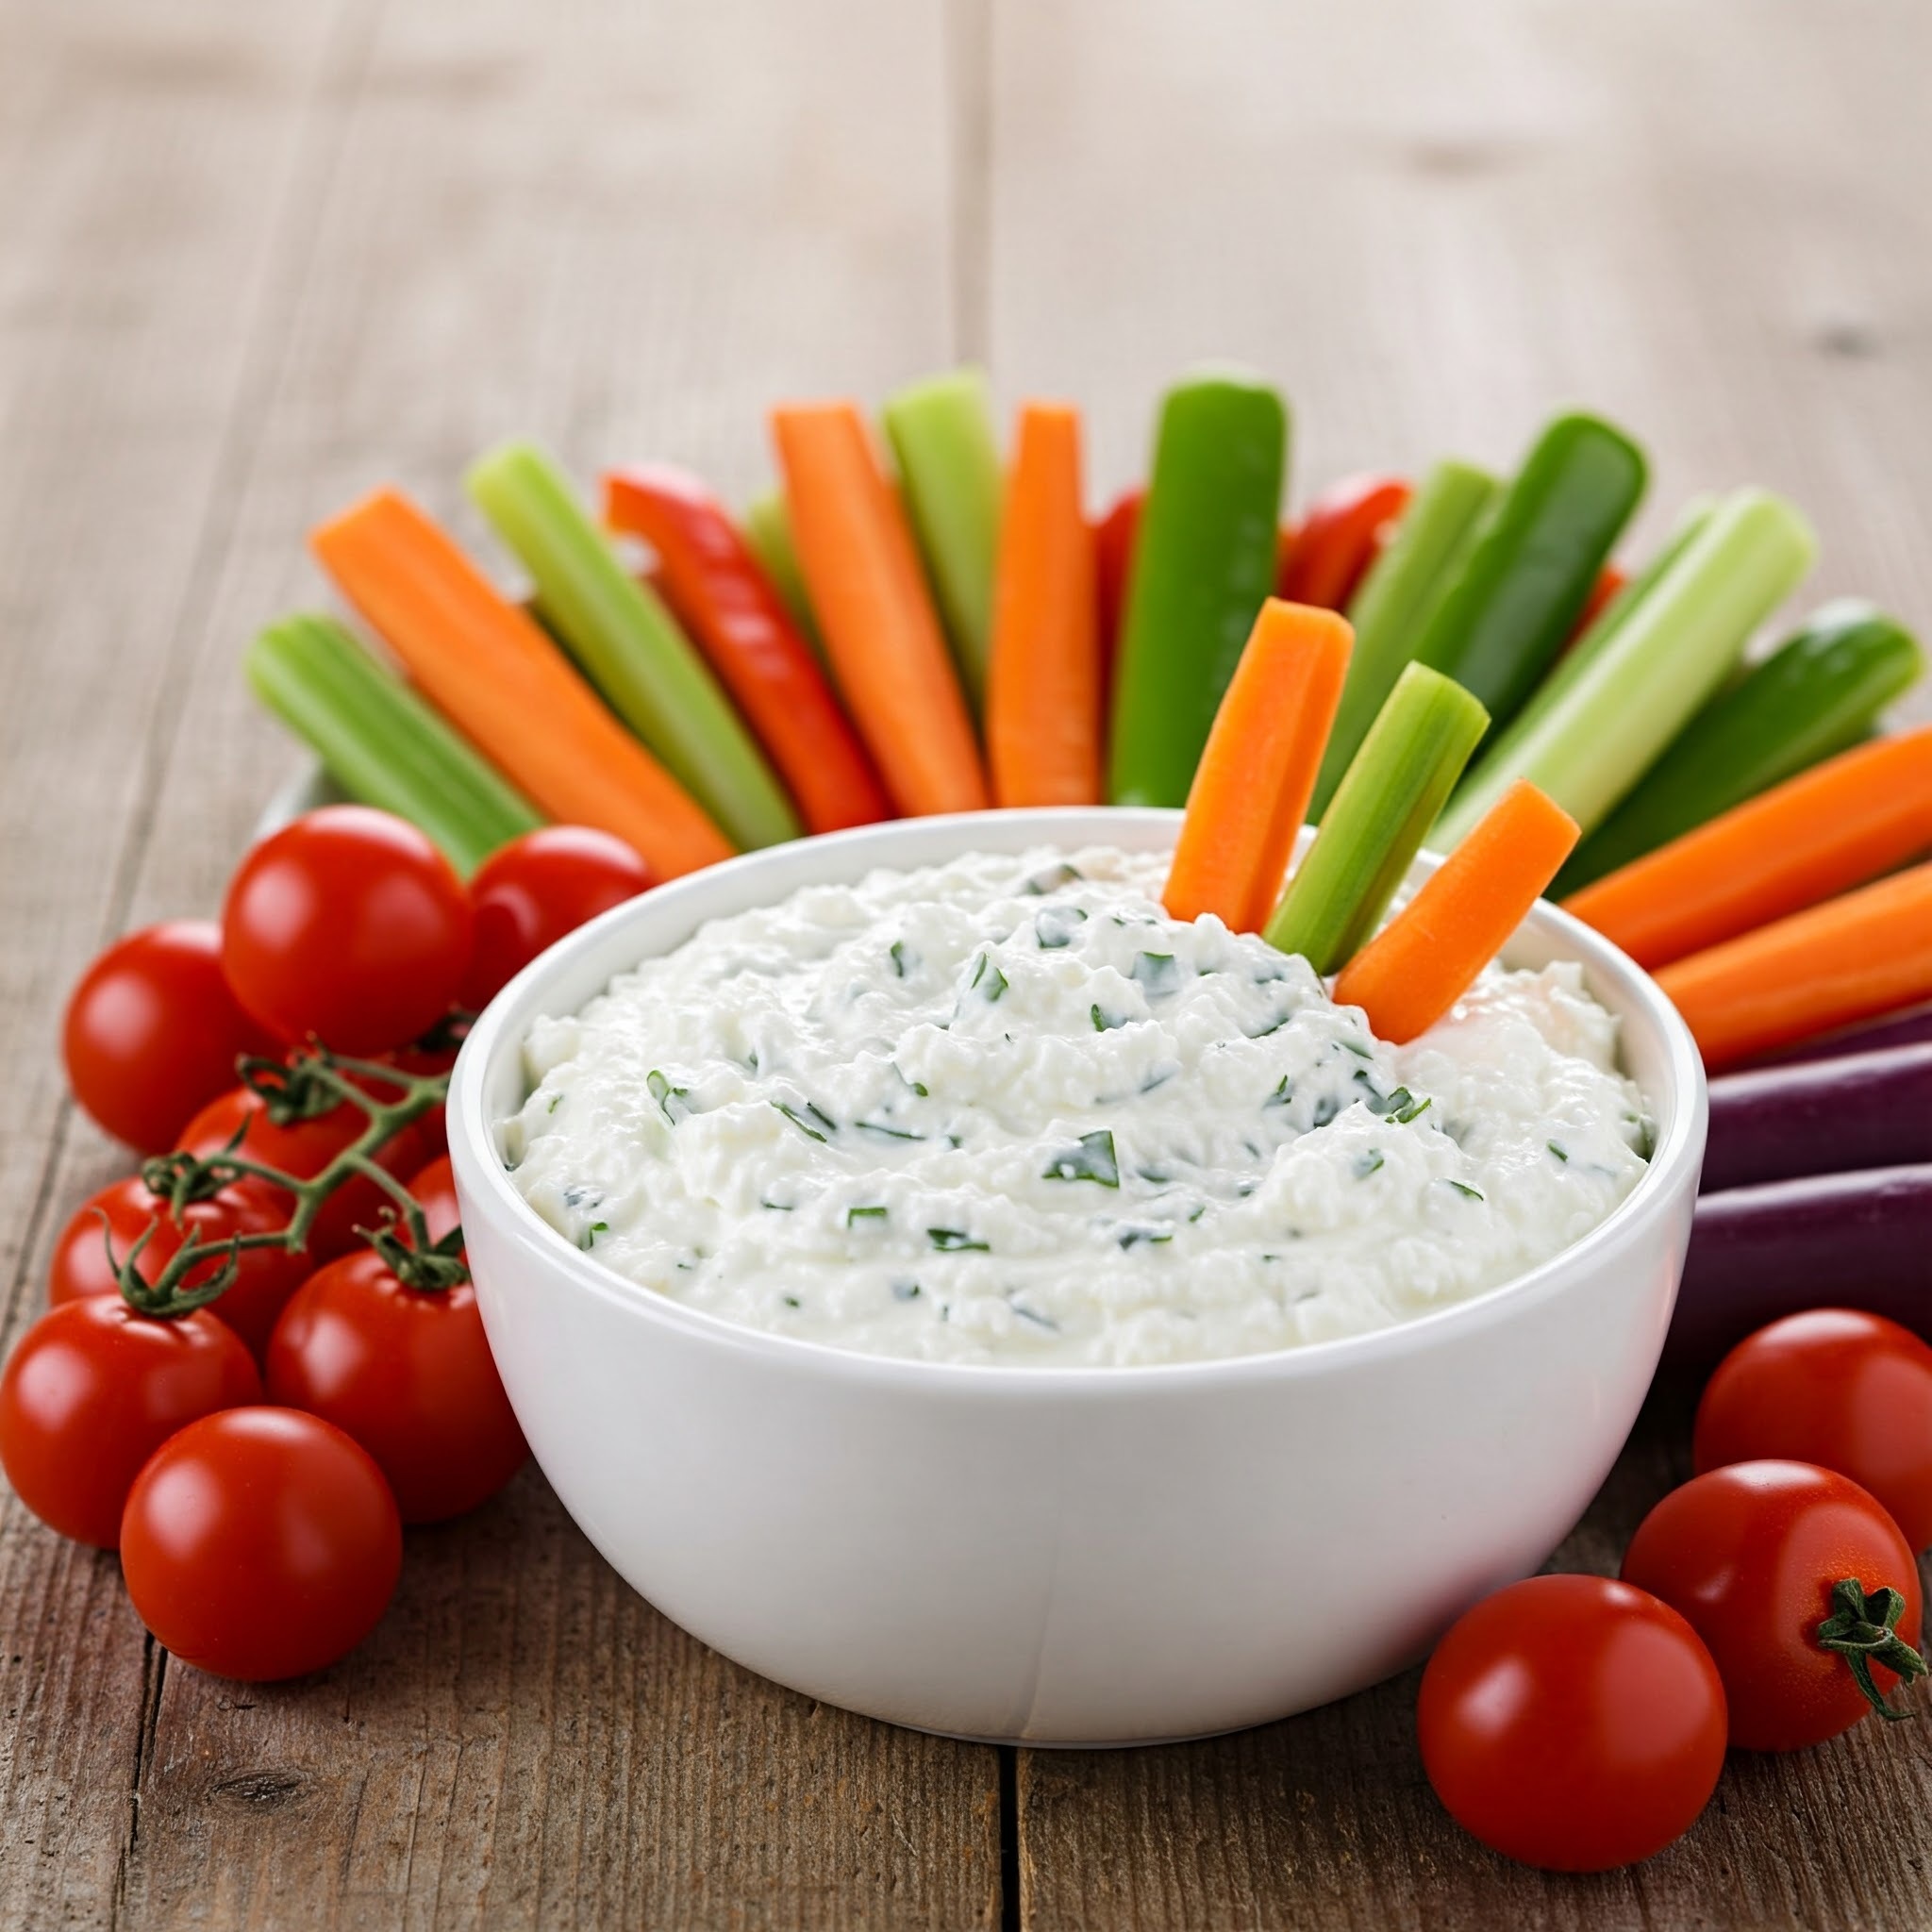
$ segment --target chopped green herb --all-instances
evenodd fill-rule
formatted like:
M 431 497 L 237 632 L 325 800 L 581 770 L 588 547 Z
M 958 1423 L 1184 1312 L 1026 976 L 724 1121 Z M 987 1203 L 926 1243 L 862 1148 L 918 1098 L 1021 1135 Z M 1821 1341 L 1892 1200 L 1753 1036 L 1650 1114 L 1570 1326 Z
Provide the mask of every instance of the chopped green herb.
M 580 1245 L 586 1250 L 592 1247 L 598 1235 L 608 1231 L 608 1224 L 601 1221 L 591 1224 Z
M 1190 1224 L 1195 1224 L 1202 1220 L 1208 1210 L 1206 1202 L 1196 1205 L 1188 1217 Z
M 1178 989 L 1181 977 L 1180 969 L 1173 954 L 1140 952 L 1136 956 L 1130 977 L 1141 985 L 1150 998 L 1170 995 Z
M 1570 1153 L 1559 1143 L 1553 1140 L 1546 1142 L 1548 1150 L 1558 1161 L 1566 1163 L 1570 1160 Z
M 988 1003 L 996 1003 L 1009 988 L 1008 978 L 1000 969 L 991 966 L 989 954 L 982 952 L 978 957 L 973 976 L 969 983 L 969 990 L 980 989 L 984 981 L 982 996 Z
M 801 1307 L 800 1299 L 794 1295 L 787 1294 L 781 1297 L 785 1306 L 794 1309 Z
M 1088 920 L 1088 914 L 1078 907 L 1069 906 L 1042 912 L 1035 921 L 1034 927 L 1037 945 L 1042 950 L 1062 949 L 1071 945 L 1074 937 L 1074 926 Z
M 888 951 L 896 976 L 902 979 L 908 976 L 909 958 L 914 965 L 918 963 L 903 940 L 895 940 Z
M 861 1220 L 872 1221 L 886 1221 L 889 1217 L 889 1209 L 885 1205 L 850 1206 L 846 1210 L 845 1224 L 849 1228 Z
M 1174 1237 L 1173 1227 L 1132 1225 L 1121 1228 L 1117 1238 L 1120 1247 L 1125 1251 L 1142 1244 L 1152 1245 L 1171 1242 Z
M 1294 1091 L 1291 1076 L 1284 1074 L 1274 1091 L 1264 1103 L 1264 1107 L 1286 1107 L 1293 1104 Z
M 811 1124 L 803 1115 L 787 1104 L 774 1099 L 769 1103 L 796 1127 L 813 1141 L 823 1144 L 827 1142 L 827 1134 Z M 836 1131 L 834 1124 L 817 1108 L 808 1104 L 808 1111 L 823 1124 L 826 1129 Z
M 1254 1032 L 1246 1033 L 1244 1037 L 1251 1040 L 1264 1039 L 1279 1031 L 1291 1023 L 1295 1015 L 1290 1014 L 1281 1017 Z
M 917 1298 L 921 1292 L 920 1285 L 915 1281 L 898 1281 L 891 1284 L 891 1293 L 895 1299 L 903 1302 Z
M 790 1212 L 794 1210 L 794 1204 L 781 1204 L 761 1196 L 759 1204 L 761 1208 L 771 1211 Z
M 1331 1123 L 1340 1112 L 1341 1104 L 1339 1098 L 1333 1095 L 1324 1095 L 1316 1104 L 1312 1117 L 1312 1127 L 1318 1129 Z
M 1374 1058 L 1372 1045 L 1346 1035 L 1339 1038 L 1337 1043 L 1345 1049 L 1364 1058 Z
M 560 1105 L 563 1097 L 561 1092 L 552 1094 L 546 1108 L 546 1114 L 554 1115 Z
M 1110 1130 L 1101 1129 L 1083 1135 L 1077 1147 L 1067 1151 L 1057 1157 L 1043 1173 L 1043 1178 L 1060 1180 L 1090 1180 L 1105 1187 L 1117 1189 L 1121 1181 L 1113 1136 Z
M 1173 1179 L 1172 1174 L 1166 1170 L 1146 1164 L 1136 1170 L 1140 1178 L 1155 1186 L 1164 1185 Z
M 1432 1098 L 1425 1096 L 1418 1101 L 1413 1101 L 1391 1114 L 1393 1121 L 1399 1124 L 1407 1124 L 1417 1119 L 1432 1106 Z
M 646 1085 L 651 1096 L 658 1104 L 667 1123 L 673 1124 L 689 1116 L 691 1110 L 688 1104 L 689 1090 L 673 1085 L 665 1074 L 654 1068 L 646 1075 Z
M 1385 1164 L 1385 1158 L 1378 1149 L 1371 1149 L 1357 1158 L 1354 1164 L 1354 1172 L 1357 1177 L 1365 1178 L 1381 1169 Z
M 854 1124 L 858 1129 L 894 1139 L 914 1141 L 923 1141 L 928 1137 L 912 1130 L 897 1127 L 886 1123 L 862 1120 Z
M 1041 896 L 1082 879 L 1084 875 L 1070 863 L 1059 862 L 1030 876 L 1022 889 L 1025 896 Z
M 966 1231 L 945 1228 L 931 1227 L 926 1230 L 933 1247 L 941 1252 L 949 1253 L 974 1251 L 990 1253 L 990 1244 L 986 1241 L 974 1240 Z
M 1009 1305 L 1016 1315 L 1052 1333 L 1060 1333 L 1058 1324 L 1027 1307 L 1016 1300 L 1009 1300 Z
M 1125 1026 L 1128 1023 L 1126 1019 L 1115 1017 L 1106 1013 L 1097 1002 L 1090 1008 L 1090 1017 L 1094 1031 L 1102 1033 Z
M 908 1078 L 896 1063 L 892 1062 L 893 1071 L 907 1087 L 918 1097 L 928 1097 L 929 1091 L 925 1085 L 918 1081 Z
M 1482 1202 L 1486 1197 L 1476 1189 L 1454 1179 L 1447 1179 L 1446 1184 L 1462 1195 Z

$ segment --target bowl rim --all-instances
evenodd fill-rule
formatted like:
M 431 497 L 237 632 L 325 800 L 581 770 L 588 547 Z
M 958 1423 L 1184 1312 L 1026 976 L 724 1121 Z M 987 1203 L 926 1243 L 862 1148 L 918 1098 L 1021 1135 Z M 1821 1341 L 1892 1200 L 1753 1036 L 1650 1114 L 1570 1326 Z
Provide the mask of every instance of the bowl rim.
M 1567 1289 L 1619 1249 L 1641 1246 L 1684 1191 L 1693 1195 L 1704 1147 L 1708 1101 L 1702 1059 L 1689 1028 L 1653 977 L 1613 943 L 1547 900 L 1539 900 L 1523 924 L 1540 928 L 1557 954 L 1618 985 L 1624 1020 L 1643 1019 L 1659 1038 L 1670 1118 L 1636 1187 L 1595 1228 L 1537 1267 L 1471 1297 L 1379 1328 L 1257 1353 L 1158 1363 L 1039 1364 L 948 1361 L 872 1353 L 751 1326 L 651 1291 L 595 1261 L 541 1219 L 511 1184 L 484 1106 L 496 1056 L 521 1047 L 508 1032 L 510 1015 L 624 925 L 712 892 L 719 881 L 798 859 L 801 851 L 880 847 L 875 865 L 892 866 L 891 847 L 919 836 L 958 831 L 956 856 L 974 850 L 972 827 L 1037 825 L 1040 844 L 1104 842 L 1090 831 L 1072 841 L 1055 829 L 1101 818 L 1150 831 L 1181 823 L 1176 808 L 1098 807 L 1009 808 L 901 819 L 802 839 L 743 854 L 667 882 L 599 916 L 548 948 L 501 989 L 474 1024 L 452 1074 L 446 1113 L 451 1155 L 459 1186 L 466 1181 L 527 1258 L 647 1325 L 663 1325 L 715 1346 L 834 1379 L 923 1387 L 937 1394 L 1111 1397 L 1126 1390 L 1190 1389 L 1203 1382 L 1239 1384 L 1320 1374 L 1402 1357 L 1495 1324 Z M 1435 872 L 1442 856 L 1424 851 L 1404 881 L 1411 887 Z M 699 909 L 681 929 L 686 939 L 711 918 L 730 915 Z M 1644 1095 L 1658 1111 L 1661 1094 Z

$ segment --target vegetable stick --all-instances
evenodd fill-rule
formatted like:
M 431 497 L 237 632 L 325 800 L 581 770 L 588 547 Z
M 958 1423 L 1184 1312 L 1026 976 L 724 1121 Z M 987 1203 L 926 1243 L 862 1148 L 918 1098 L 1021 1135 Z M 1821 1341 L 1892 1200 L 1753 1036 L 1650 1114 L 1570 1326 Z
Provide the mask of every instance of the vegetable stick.
M 857 724 L 898 807 L 908 816 L 981 808 L 987 802 L 987 789 L 973 728 L 924 583 L 903 506 L 878 463 L 865 420 L 851 403 L 780 406 L 771 419 L 786 480 L 788 515 L 813 605 L 820 615 L 837 678 Z
M 730 857 L 733 847 L 699 807 L 610 713 L 535 623 L 493 589 L 449 538 L 400 492 L 384 489 L 311 532 L 311 547 L 341 590 L 398 657 L 433 704 L 540 808 L 559 821 L 598 826 L 628 841 L 664 878 Z
M 1690 1027 L 1708 1066 L 1713 1067 L 1932 996 L 1932 864 L 1923 864 L 1664 967 L 1656 977 Z
M 604 698 L 738 844 L 754 848 L 795 838 L 802 828 L 798 816 L 758 745 L 712 675 L 654 591 L 631 575 L 579 504 L 569 483 L 543 453 L 528 443 L 509 441 L 474 463 L 465 478 L 468 491 L 531 575 L 547 623 Z
M 777 767 L 811 832 L 824 832 L 885 819 L 891 810 L 868 755 L 774 589 L 722 505 L 695 477 L 668 466 L 648 466 L 606 476 L 605 515 L 608 525 L 642 539 L 656 554 L 666 604 L 699 644 Z
M 1599 825 L 1734 667 L 1751 632 L 1792 590 L 1811 561 L 1816 544 L 1809 527 L 1792 507 L 1768 492 L 1747 489 L 1727 499 L 1683 546 L 1661 575 L 1626 607 L 1620 599 L 1599 623 L 1600 642 L 1587 637 L 1557 670 L 1560 690 L 1522 734 L 1506 733 L 1456 797 L 1434 837 L 1445 846 L 1458 841 L 1515 777 L 1528 777 L 1571 812 L 1587 833 Z
M 1129 576 L 1116 678 L 1108 784 L 1115 804 L 1182 806 L 1215 713 L 1256 618 L 1274 581 L 1279 508 L 1289 433 L 1287 406 L 1275 391 L 1244 375 L 1214 374 L 1192 377 L 1171 390 L 1163 402 L 1152 471 Z
M 1674 1370 L 1704 1369 L 1751 1331 L 1777 1319 L 1825 1303 L 1882 1314 L 1932 1340 L 1932 1282 L 1926 1261 L 1932 1250 L 1932 1165 L 1903 1165 L 1728 1190 L 1701 1197 L 1694 1211 L 1692 1238 L 1665 1349 L 1665 1363 Z
M 1432 468 L 1396 525 L 1388 546 L 1368 570 L 1347 609 L 1357 636 L 1348 679 L 1311 803 L 1311 815 L 1319 821 L 1404 666 L 1411 659 L 1430 610 L 1441 597 L 1501 488 L 1495 477 L 1470 465 L 1447 459 Z
M 807 591 L 794 546 L 783 494 L 774 489 L 757 497 L 745 508 L 742 533 L 746 543 L 784 604 L 797 629 L 822 663 L 826 659 L 824 640 Z
M 1606 563 L 1600 571 L 1589 596 L 1575 622 L 1569 643 L 1573 645 L 1585 636 L 1597 620 L 1622 593 L 1629 582 L 1628 575 L 1615 564 Z
M 969 699 L 976 708 L 982 698 L 990 657 L 995 558 L 1000 527 L 1002 475 L 984 373 L 963 368 L 911 384 L 888 400 L 882 411 L 883 425 L 902 478 L 906 503 L 944 629 Z
M 1753 799 L 1568 897 L 1564 906 L 1652 971 L 1828 899 L 1932 849 L 1932 726 L 1856 747 Z
M 1932 1041 L 1790 1066 L 1753 1069 L 1721 1076 L 1709 1082 L 1709 1129 L 1701 1185 L 1706 1192 L 1814 1174 L 1908 1163 L 1932 1163 Z
M 1415 660 L 1454 677 L 1481 700 L 1498 724 L 1507 724 L 1568 640 L 1611 549 L 1643 493 L 1648 471 L 1642 453 L 1627 436 L 1598 417 L 1572 412 L 1548 424 L 1497 502 L 1415 646 Z
M 1488 724 L 1480 701 L 1440 674 L 1414 663 L 1406 667 L 1346 774 L 1309 849 L 1294 872 L 1264 934 L 1280 951 L 1302 954 L 1324 975 L 1345 964 L 1378 924 L 1434 819 Z
M 1446 1014 L 1522 923 L 1577 841 L 1578 829 L 1573 819 L 1529 782 L 1517 781 L 1380 933 L 1344 966 L 1334 987 L 1337 1003 L 1362 1007 L 1374 1033 L 1399 1045 L 1408 1042 Z
M 1102 722 L 1093 536 L 1082 504 L 1080 417 L 1071 407 L 1029 402 L 1020 411 L 999 544 L 991 650 L 986 697 L 986 738 L 994 800 L 1003 807 L 1098 804 L 1102 783 Z
M 1407 479 L 1379 475 L 1362 475 L 1344 479 L 1319 496 L 1306 511 L 1278 564 L 1275 595 L 1283 601 L 1343 611 L 1382 546 L 1385 535 L 1406 509 L 1412 492 Z
M 423 829 L 466 876 L 496 848 L 542 823 L 541 815 L 420 697 L 332 617 L 301 615 L 285 619 L 258 634 L 245 653 L 244 673 L 257 696 L 316 751 L 329 773 L 351 798 L 404 817 Z
M 1558 883 L 1558 891 L 1573 891 L 1866 738 L 1879 712 L 1916 680 L 1924 665 L 1919 644 L 1899 624 L 1861 601 L 1842 600 L 1824 607 L 1797 634 L 1696 713 L 1638 787 L 1576 852 Z
M 1754 1058 L 1753 1066 L 1794 1065 L 1932 1041 L 1932 1006 L 1919 1006 L 1882 1016 L 1878 1020 L 1811 1038 Z
M 1344 618 L 1324 609 L 1271 599 L 1262 609 L 1220 708 L 1194 777 L 1163 899 L 1172 917 L 1191 921 L 1211 911 L 1236 931 L 1256 931 L 1264 924 L 1282 886 L 1346 673 L 1353 634 Z

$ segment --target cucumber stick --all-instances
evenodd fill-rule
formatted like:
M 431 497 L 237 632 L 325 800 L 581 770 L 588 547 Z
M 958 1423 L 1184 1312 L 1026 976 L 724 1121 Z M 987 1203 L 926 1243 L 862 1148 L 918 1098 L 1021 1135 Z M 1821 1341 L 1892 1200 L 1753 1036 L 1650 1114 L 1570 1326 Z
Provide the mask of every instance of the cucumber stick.
M 613 709 L 738 845 L 765 846 L 800 835 L 801 823 L 762 753 L 718 684 L 658 595 L 627 572 L 549 458 L 528 443 L 510 441 L 478 459 L 465 477 L 469 492 L 530 574 L 544 621 Z
M 1163 400 L 1151 472 L 1128 576 L 1119 646 L 1109 771 L 1109 798 L 1120 805 L 1183 806 L 1212 721 L 1275 575 L 1279 512 L 1289 438 L 1288 406 L 1276 391 L 1243 374 L 1214 372 L 1182 381 Z
M 1311 801 L 1310 818 L 1319 820 L 1404 666 L 1411 659 L 1427 618 L 1454 577 L 1501 487 L 1496 478 L 1470 464 L 1446 459 L 1433 467 L 1399 521 L 1388 545 L 1367 573 L 1348 609 L 1356 640 L 1345 685 Z
M 1482 703 L 1453 680 L 1413 662 L 1405 668 L 1341 783 L 1329 809 L 1266 927 L 1265 938 L 1281 951 L 1301 954 L 1324 975 L 1341 969 L 1372 936 L 1490 720 Z
M 349 797 L 395 814 L 420 826 L 466 876 L 500 845 L 543 823 L 538 811 L 401 678 L 375 658 L 340 622 L 325 616 L 292 616 L 268 627 L 253 641 L 244 658 L 244 673 L 258 697 L 313 749 Z
M 946 636 L 970 701 L 976 712 L 982 699 L 990 653 L 994 571 L 1004 485 L 986 378 L 978 369 L 963 368 L 911 384 L 890 398 L 882 410 L 883 425 L 899 471 L 907 504 Z
M 1457 794 L 1431 839 L 1445 849 L 1459 841 L 1515 778 L 1526 776 L 1547 792 L 1591 833 L 1633 790 L 1694 712 L 1723 685 L 1756 628 L 1798 584 L 1816 552 L 1813 533 L 1796 509 L 1771 492 L 1746 489 L 1724 498 L 1624 615 L 1606 612 L 1609 633 L 1526 729 L 1507 735 Z
M 1495 503 L 1415 647 L 1415 660 L 1453 677 L 1481 700 L 1499 727 L 1506 725 L 1531 694 L 1572 634 L 1611 548 L 1638 505 L 1648 478 L 1645 458 L 1629 437 L 1597 417 L 1575 412 L 1556 418 L 1543 429 L 1516 475 Z
M 1866 602 L 1846 599 L 1823 607 L 1797 634 L 1697 712 L 1637 788 L 1575 853 L 1558 879 L 1557 892 L 1572 892 L 1864 739 L 1882 709 L 1915 682 L 1924 668 L 1922 648 L 1907 630 Z

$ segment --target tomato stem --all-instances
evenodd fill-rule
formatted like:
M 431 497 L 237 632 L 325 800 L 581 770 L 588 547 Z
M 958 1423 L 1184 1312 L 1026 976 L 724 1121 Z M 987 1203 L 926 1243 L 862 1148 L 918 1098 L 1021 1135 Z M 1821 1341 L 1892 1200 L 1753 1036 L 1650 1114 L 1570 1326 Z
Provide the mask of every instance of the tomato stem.
M 1906 1599 L 1897 1590 L 1887 1586 L 1868 1593 L 1857 1578 L 1844 1578 L 1834 1586 L 1831 1598 L 1834 1613 L 1817 1626 L 1816 1639 L 1822 1647 L 1842 1656 L 1862 1695 L 1882 1719 L 1899 1721 L 1914 1714 L 1890 1706 L 1873 1679 L 1871 1668 L 1874 1661 L 1887 1667 L 1907 1683 L 1928 1673 L 1925 1657 L 1898 1635 L 1896 1627 L 1906 1608 Z

